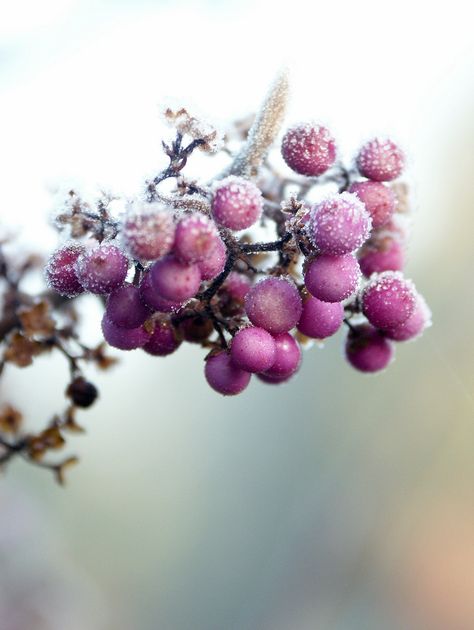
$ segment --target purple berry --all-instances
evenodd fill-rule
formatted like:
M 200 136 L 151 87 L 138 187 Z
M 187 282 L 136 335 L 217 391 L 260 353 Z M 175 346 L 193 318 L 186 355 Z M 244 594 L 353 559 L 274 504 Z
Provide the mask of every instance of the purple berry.
M 248 372 L 253 373 L 266 371 L 272 366 L 276 358 L 276 349 L 275 342 L 271 334 L 262 328 L 256 327 L 248 327 L 242 329 L 234 336 L 231 347 L 231 358 L 234 365 Z
M 238 272 L 234 271 L 230 273 L 223 286 L 230 297 L 232 299 L 243 303 L 247 294 L 251 287 L 251 283 L 249 278 L 243 274 Z
M 380 273 L 386 271 L 399 271 L 403 270 L 405 261 L 404 248 L 398 239 L 387 236 L 369 240 L 363 247 L 358 254 L 359 263 L 361 270 L 366 277 L 370 277 L 374 273 Z
M 227 255 L 227 249 L 224 243 L 220 237 L 217 241 L 216 247 L 210 255 L 210 256 L 197 264 L 201 274 L 202 281 L 212 280 L 222 272 L 225 266 Z
M 416 302 L 416 292 L 412 282 L 404 278 L 400 272 L 387 271 L 373 276 L 361 293 L 362 311 L 371 324 L 377 328 L 386 329 L 397 327 L 406 321 L 414 311 Z
M 149 272 L 144 275 L 144 276 L 140 284 L 139 291 L 141 300 L 151 309 L 159 312 L 168 313 L 176 312 L 182 307 L 182 303 L 167 300 L 159 295 L 152 285 L 151 276 Z
M 253 324 L 266 330 L 275 335 L 288 331 L 296 325 L 300 317 L 302 309 L 302 301 L 297 288 L 291 280 L 284 278 L 268 277 L 259 282 L 250 289 L 245 297 L 245 309 L 248 317 Z
M 132 350 L 143 346 L 147 343 L 151 336 L 150 332 L 143 325 L 136 328 L 126 328 L 120 327 L 115 324 L 104 314 L 102 321 L 102 332 L 107 343 L 113 347 L 123 350 Z
M 309 221 L 306 228 L 308 235 L 313 244 L 320 253 L 331 255 L 342 255 L 352 252 L 362 245 L 370 235 L 371 225 L 371 219 L 363 203 L 353 194 L 345 192 L 339 194 L 335 194 L 318 203 L 312 208 Z
M 109 244 L 103 244 L 93 249 L 86 252 L 79 257 L 76 264 L 77 276 L 83 288 L 95 294 L 105 294 L 109 293 L 123 285 L 127 274 L 129 261 L 122 251 L 116 246 Z
M 373 181 L 365 181 L 363 182 L 354 182 L 348 189 L 350 193 L 354 193 L 364 204 L 372 219 L 372 224 L 373 228 L 379 228 L 388 222 L 395 211 L 396 203 L 396 195 L 390 188 L 379 182 Z
M 312 176 L 319 176 L 327 170 L 334 164 L 336 157 L 336 147 L 334 139 L 326 127 L 315 124 L 308 123 L 296 125 L 290 128 L 283 137 L 281 150 L 283 159 L 290 168 L 301 175 Z
M 398 342 L 411 340 L 419 336 L 425 329 L 431 325 L 431 312 L 423 297 L 419 294 L 416 295 L 416 304 L 413 313 L 409 316 L 407 320 L 398 326 L 384 331 L 385 336 L 390 339 Z
M 195 296 L 199 289 L 201 281 L 201 274 L 198 265 L 188 265 L 179 261 L 173 255 L 169 255 L 154 263 L 150 270 L 152 286 L 158 294 L 167 300 L 174 302 L 182 302 Z
M 175 226 L 172 214 L 161 207 L 159 204 L 154 203 L 152 204 L 145 204 L 142 212 L 132 212 L 125 219 L 123 227 L 123 237 L 125 246 L 133 257 L 140 260 L 155 260 L 169 253 L 173 246 L 175 234 Z
M 285 376 L 277 377 L 279 376 L 272 376 L 267 373 L 261 373 L 256 375 L 258 379 L 267 384 L 278 385 L 286 382 L 291 379 L 293 375 Z
M 342 256 L 335 256 L 321 255 L 310 261 L 307 267 L 305 275 L 305 284 L 308 291 L 315 297 L 324 302 L 340 302 L 349 297 L 356 291 L 360 278 L 361 274 L 358 262 L 353 254 L 347 254 Z
M 163 319 L 154 321 L 154 330 L 149 339 L 142 348 L 149 354 L 155 356 L 166 356 L 174 352 L 180 345 L 182 340 L 175 328 L 168 319 Z
M 319 339 L 323 339 L 336 333 L 342 325 L 344 314 L 344 310 L 341 303 L 331 303 L 321 301 L 314 297 L 310 296 L 304 302 L 301 317 L 296 328 L 304 335 L 311 338 Z
M 276 349 L 275 359 L 271 367 L 263 374 L 271 379 L 286 380 L 292 376 L 299 368 L 301 361 L 301 349 L 298 343 L 290 333 L 283 333 L 274 337 Z
M 211 256 L 221 240 L 216 226 L 214 222 L 204 215 L 200 213 L 195 214 L 181 219 L 177 225 L 176 229 L 174 247 L 174 254 L 182 261 L 186 263 L 194 263 L 203 261 L 207 259 Z
M 76 263 L 78 258 L 84 253 L 84 247 L 73 243 L 64 246 L 53 253 L 48 262 L 45 271 L 46 281 L 51 288 L 61 295 L 68 297 L 74 297 L 82 293 L 84 289 L 78 279 L 76 271 Z
M 205 364 L 205 376 L 208 383 L 215 391 L 224 395 L 236 395 L 243 391 L 249 384 L 251 377 L 250 373 L 241 369 L 234 365 L 229 354 L 225 352 L 221 353 L 208 358 Z
M 347 337 L 345 347 L 345 354 L 348 361 L 354 368 L 362 372 L 370 373 L 377 372 L 384 369 L 389 364 L 393 357 L 393 345 L 376 329 L 368 324 L 361 324 L 350 330 Z
M 113 322 L 116 326 L 127 328 L 136 328 L 142 325 L 150 315 L 150 311 L 141 300 L 138 287 L 128 284 L 112 292 L 107 299 L 106 310 L 107 318 Z
M 233 176 L 229 176 L 218 183 L 212 202 L 212 213 L 216 221 L 223 226 L 236 231 L 248 228 L 254 224 L 259 218 L 261 214 L 263 206 L 263 200 L 260 190 L 251 182 L 242 178 Z
M 405 165 L 405 156 L 403 152 L 394 142 L 389 139 L 374 138 L 362 146 L 356 159 L 358 169 L 361 175 L 377 182 L 395 180 L 402 172 Z

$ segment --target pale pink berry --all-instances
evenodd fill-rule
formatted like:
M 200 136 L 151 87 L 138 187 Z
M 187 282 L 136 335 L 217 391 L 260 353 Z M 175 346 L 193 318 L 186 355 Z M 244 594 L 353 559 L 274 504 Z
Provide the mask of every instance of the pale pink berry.
M 311 338 L 319 339 L 323 339 L 333 335 L 338 331 L 342 324 L 344 315 L 344 310 L 341 303 L 335 303 L 323 302 L 310 295 L 304 302 L 301 316 L 297 326 L 298 330 L 304 335 Z
M 403 341 L 411 340 L 421 335 L 424 330 L 431 325 L 431 312 L 424 298 L 419 294 L 416 295 L 416 305 L 414 310 L 407 320 L 398 326 L 384 331 L 385 336 L 390 339 L 398 342 Z
M 293 281 L 287 278 L 267 277 L 259 282 L 250 289 L 245 298 L 245 309 L 248 317 L 255 326 L 261 327 L 275 335 L 288 331 L 296 325 L 300 317 L 302 308 L 302 301 L 298 290 Z
M 372 224 L 373 228 L 378 228 L 386 224 L 390 219 L 395 210 L 396 204 L 396 195 L 390 188 L 380 182 L 372 181 L 366 181 L 362 182 L 354 182 L 348 189 L 350 193 L 355 193 L 364 204 L 372 219 Z
M 403 171 L 405 164 L 405 156 L 403 152 L 394 142 L 389 139 L 374 138 L 362 146 L 356 159 L 358 169 L 361 175 L 375 181 L 390 181 L 396 179 Z
M 190 216 L 185 217 L 179 221 L 176 228 L 173 253 L 182 261 L 186 263 L 194 263 L 201 262 L 212 256 L 218 245 L 221 240 L 216 226 L 214 222 L 201 213 L 197 213 Z
M 143 278 L 140 285 L 139 290 L 140 297 L 143 303 L 151 309 L 155 311 L 166 313 L 172 313 L 178 311 L 184 303 L 167 300 L 160 295 L 153 286 L 151 279 L 151 275 L 148 271 Z
M 404 248 L 401 242 L 396 238 L 387 235 L 384 237 L 378 237 L 367 242 L 358 253 L 358 258 L 361 271 L 366 277 L 370 277 L 374 273 L 380 273 L 386 271 L 399 271 L 403 270 L 405 262 L 405 257 Z
M 251 287 L 251 281 L 247 276 L 239 272 L 233 271 L 229 275 L 224 284 L 223 287 L 230 298 L 239 302 L 243 302 L 247 294 Z
M 300 346 L 293 336 L 288 333 L 283 333 L 274 337 L 276 350 L 275 359 L 271 367 L 265 371 L 264 375 L 275 382 L 275 379 L 279 381 L 286 380 L 296 373 L 299 368 L 301 361 L 301 350 Z
M 166 210 L 159 204 L 154 203 L 144 205 L 141 211 L 132 211 L 125 218 L 122 232 L 124 244 L 127 249 L 134 258 L 141 260 L 155 260 L 169 253 L 173 246 L 175 234 L 175 226 L 172 214 Z
M 345 346 L 345 354 L 348 361 L 355 369 L 365 373 L 372 373 L 384 370 L 393 358 L 394 351 L 393 346 L 379 331 L 369 324 L 363 324 L 353 327 L 349 330 Z
M 404 323 L 413 312 L 416 304 L 416 291 L 414 285 L 399 272 L 386 271 L 380 274 L 374 275 L 363 290 L 361 295 L 362 311 L 372 325 L 381 329 L 392 329 Z
M 190 265 L 181 262 L 172 255 L 168 255 L 154 263 L 150 269 L 151 281 L 153 287 L 158 294 L 165 299 L 174 302 L 183 302 L 195 296 L 199 289 L 201 281 L 201 274 L 199 268 L 196 264 Z
M 126 278 L 129 262 L 124 253 L 116 246 L 105 242 L 97 247 L 82 254 L 77 260 L 75 268 L 78 280 L 85 289 L 95 294 L 107 294 L 122 286 Z
M 227 249 L 225 244 L 220 237 L 218 238 L 215 249 L 213 251 L 207 258 L 197 263 L 197 265 L 201 274 L 201 279 L 205 281 L 212 280 L 222 272 L 225 266 L 227 255 Z
M 226 352 L 222 352 L 218 354 L 211 356 L 206 360 L 205 367 L 205 376 L 208 383 L 215 391 L 224 395 L 235 395 L 241 393 L 249 384 L 251 377 L 250 373 L 239 368 L 232 361 L 230 355 Z
M 327 128 L 323 126 L 311 123 L 306 123 L 293 126 L 284 135 L 281 148 L 282 157 L 290 168 L 299 174 L 309 176 L 319 176 L 327 170 L 334 164 L 336 157 L 336 147 L 334 139 Z
M 308 291 L 315 297 L 324 302 L 340 302 L 351 296 L 357 289 L 361 274 L 358 262 L 353 254 L 346 254 L 342 256 L 336 256 L 320 255 L 310 261 L 306 269 L 305 278 L 305 285 Z
M 236 366 L 251 373 L 264 372 L 272 366 L 276 358 L 276 347 L 274 339 L 271 334 L 262 328 L 250 326 L 239 330 L 233 339 L 230 352 L 232 361 Z
M 70 243 L 55 251 L 51 256 L 45 268 L 45 275 L 47 284 L 59 294 L 68 297 L 74 297 L 82 293 L 84 289 L 78 278 L 76 270 L 76 263 L 78 259 L 84 251 L 83 247 L 74 243 Z
M 263 206 L 263 202 L 261 191 L 251 182 L 240 177 L 229 176 L 218 183 L 213 195 L 212 206 L 212 213 L 214 218 L 219 224 L 232 230 L 237 231 L 248 228 L 254 224 L 259 218 L 261 214 Z

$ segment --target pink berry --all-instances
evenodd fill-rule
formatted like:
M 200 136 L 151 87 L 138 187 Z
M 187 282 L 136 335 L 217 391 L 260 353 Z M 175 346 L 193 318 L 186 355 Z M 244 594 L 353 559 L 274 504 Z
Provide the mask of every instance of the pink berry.
M 214 222 L 201 213 L 197 213 L 190 216 L 185 217 L 178 222 L 176 229 L 174 245 L 174 253 L 182 262 L 189 263 L 194 263 L 203 261 L 207 259 L 211 256 L 221 240 L 216 226 Z
M 212 213 L 216 221 L 223 226 L 236 231 L 248 228 L 254 224 L 259 218 L 261 214 L 263 206 L 263 200 L 260 190 L 251 182 L 240 177 L 229 176 L 218 183 L 212 202 Z
M 146 329 L 143 325 L 136 328 L 126 328 L 120 327 L 115 324 L 104 314 L 102 321 L 102 332 L 107 343 L 113 347 L 123 350 L 132 350 L 144 346 L 150 338 L 151 334 Z
M 47 283 L 51 288 L 61 295 L 68 297 L 74 297 L 82 293 L 84 289 L 78 279 L 76 271 L 76 263 L 78 258 L 85 252 L 83 247 L 74 243 L 63 246 L 52 254 L 45 269 L 45 275 Z
M 372 224 L 373 228 L 378 228 L 386 224 L 390 219 L 395 210 L 396 204 L 396 195 L 388 186 L 376 181 L 365 181 L 363 182 L 354 182 L 348 189 L 350 193 L 354 193 L 364 204 L 372 219 Z
M 256 327 L 248 327 L 242 329 L 234 336 L 231 347 L 231 358 L 234 365 L 246 371 L 253 373 L 262 372 L 270 368 L 274 363 L 276 356 L 276 349 L 275 342 L 271 334 L 262 328 Z
M 345 354 L 348 361 L 354 368 L 362 372 L 371 373 L 380 371 L 387 367 L 393 357 L 393 345 L 376 329 L 368 324 L 361 324 L 349 331 L 346 342 L 345 349 Z
M 198 265 L 188 265 L 179 261 L 173 255 L 169 255 L 153 263 L 150 270 L 152 286 L 157 293 L 164 298 L 173 302 L 182 302 L 195 296 L 199 289 L 201 281 L 201 274 Z
M 392 141 L 388 139 L 374 138 L 362 146 L 356 160 L 358 169 L 361 174 L 371 180 L 378 181 L 390 181 L 396 179 L 403 171 L 405 164 L 405 156 L 401 149 Z
M 360 278 L 361 274 L 358 262 L 353 254 L 347 254 L 342 256 L 335 256 L 321 255 L 310 261 L 307 267 L 305 275 L 305 285 L 308 291 L 315 297 L 324 302 L 340 302 L 349 297 L 356 291 Z
M 141 300 L 138 287 L 128 284 L 117 289 L 110 294 L 107 300 L 106 309 L 107 318 L 112 321 L 115 325 L 126 328 L 135 328 L 141 326 L 150 315 L 150 311 Z
M 122 251 L 118 247 L 106 243 L 86 252 L 79 257 L 76 264 L 76 271 L 79 281 L 84 288 L 94 294 L 105 294 L 109 293 L 123 285 L 127 274 L 129 261 Z
M 312 208 L 309 221 L 306 228 L 309 238 L 320 253 L 331 255 L 342 255 L 352 252 L 362 245 L 370 235 L 371 225 L 371 219 L 363 203 L 353 194 L 344 192 L 340 194 L 335 194 L 318 203 Z
M 320 339 L 326 338 L 336 333 L 342 325 L 344 314 L 344 310 L 341 303 L 331 303 L 321 301 L 314 297 L 310 296 L 303 302 L 303 310 L 297 326 L 298 330 L 304 335 L 311 338 Z
M 175 302 L 167 300 L 160 295 L 158 293 L 153 286 L 150 273 L 149 272 L 144 275 L 139 288 L 140 298 L 146 306 L 155 311 L 166 313 L 170 313 L 178 311 L 183 305 L 181 302 Z
M 205 376 L 208 383 L 215 391 L 224 395 L 235 395 L 241 393 L 249 384 L 251 377 L 250 373 L 239 368 L 233 363 L 229 354 L 224 351 L 208 358 L 205 364 Z
M 386 271 L 401 271 L 404 267 L 405 259 L 404 248 L 398 239 L 385 236 L 367 242 L 359 252 L 358 257 L 359 263 L 361 270 L 366 277 L 370 277 L 374 273 L 380 273 Z
M 203 281 L 212 280 L 220 274 L 224 269 L 227 257 L 227 249 L 224 243 L 220 237 L 217 241 L 216 247 L 208 257 L 202 261 L 197 263 Z
M 132 257 L 141 260 L 155 260 L 169 253 L 173 246 L 175 234 L 175 227 L 173 217 L 171 213 L 161 207 L 160 204 L 152 203 L 154 204 L 145 204 L 141 212 L 131 212 L 125 219 L 123 227 L 123 235 L 124 243 Z
M 421 335 L 424 330 L 431 325 L 431 312 L 423 297 L 419 294 L 416 295 L 416 305 L 414 310 L 407 320 L 398 326 L 384 331 L 385 336 L 390 339 L 398 342 L 411 340 Z
M 274 337 L 276 350 L 275 359 L 271 367 L 265 371 L 264 375 L 272 379 L 282 379 L 286 380 L 296 373 L 301 363 L 301 349 L 298 343 L 290 333 L 283 333 Z
M 232 299 L 240 302 L 244 301 L 247 294 L 251 287 L 251 283 L 249 278 L 245 275 L 241 273 L 234 271 L 230 273 L 223 286 L 228 294 Z
M 372 325 L 381 329 L 388 329 L 397 327 L 406 321 L 414 311 L 416 302 L 416 291 L 412 282 L 408 280 L 399 272 L 386 271 L 380 274 L 374 275 L 363 290 L 361 295 L 362 309 L 364 314 Z
M 180 345 L 182 340 L 174 327 L 168 319 L 163 319 L 155 321 L 153 333 L 143 348 L 148 354 L 155 356 L 166 356 L 174 352 Z
M 301 175 L 312 176 L 319 176 L 327 170 L 334 164 L 336 157 L 336 147 L 334 139 L 326 127 L 310 123 L 295 125 L 289 129 L 283 137 L 281 150 L 283 159 L 290 168 Z
M 296 325 L 300 317 L 302 309 L 302 301 L 297 288 L 291 280 L 285 278 L 267 277 L 259 282 L 250 289 L 245 298 L 245 309 L 248 317 L 253 324 L 266 330 L 275 335 L 288 331 Z

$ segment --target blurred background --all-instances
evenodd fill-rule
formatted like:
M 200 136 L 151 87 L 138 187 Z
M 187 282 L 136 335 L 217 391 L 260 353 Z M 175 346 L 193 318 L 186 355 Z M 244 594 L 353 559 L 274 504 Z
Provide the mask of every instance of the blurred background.
M 297 2 L 281 5 L 261 1 L 205 2 L 135 0 L 18 0 L 0 7 L 0 221 L 18 231 L 22 245 L 46 253 L 58 238 L 48 224 L 55 186 L 99 186 L 129 195 L 138 190 L 145 176 L 164 165 L 159 141 L 168 134 L 159 121 L 158 104 L 182 98 L 221 123 L 254 111 L 282 62 L 291 67 L 293 92 L 288 122 L 312 118 L 328 123 L 348 161 L 361 141 L 375 133 L 387 133 L 399 140 L 409 153 L 414 211 L 408 270 L 434 311 L 434 326 L 416 343 L 399 347 L 395 364 L 379 377 L 363 377 L 344 364 L 340 334 L 305 353 L 303 370 L 288 387 L 271 388 L 255 381 L 241 397 L 226 400 L 208 389 L 202 373 L 202 351 L 188 346 L 163 361 L 132 352 L 110 373 L 93 376 L 102 391 L 99 403 L 82 418 L 89 431 L 72 444 L 82 460 L 63 490 L 38 470 L 16 463 L 0 480 L 0 630 L 456 630 L 474 629 L 474 362 L 473 358 L 474 106 L 472 23 L 466 2 Z M 25 373 L 11 367 L 1 385 L 0 397 L 17 405 L 33 421 L 62 406 L 66 374 L 62 361 L 47 358 Z M 98 340 L 99 312 L 92 302 L 84 302 L 85 333 Z M 188 173 L 197 175 L 210 166 L 205 157 L 193 156 Z

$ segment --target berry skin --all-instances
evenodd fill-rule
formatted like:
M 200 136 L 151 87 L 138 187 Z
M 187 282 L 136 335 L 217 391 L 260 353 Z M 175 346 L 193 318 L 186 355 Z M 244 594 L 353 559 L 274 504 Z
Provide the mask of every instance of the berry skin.
M 260 190 L 251 182 L 242 178 L 233 176 L 229 176 L 218 183 L 212 202 L 212 213 L 215 220 L 221 225 L 235 231 L 239 231 L 250 227 L 258 220 L 261 214 L 263 206 L 263 200 Z
M 243 303 L 247 294 L 251 287 L 251 283 L 248 277 L 241 273 L 233 271 L 229 275 L 224 284 L 223 287 L 232 299 Z
M 307 123 L 297 125 L 290 128 L 283 137 L 281 149 L 282 156 L 288 166 L 294 171 L 299 174 L 309 176 L 318 176 L 325 172 L 334 164 L 336 157 L 336 147 L 334 139 L 328 130 L 323 126 Z
M 298 330 L 304 335 L 311 338 L 319 339 L 323 339 L 333 335 L 338 331 L 342 324 L 344 315 L 344 310 L 341 303 L 331 303 L 321 301 L 314 297 L 310 296 L 304 301 L 302 314 L 297 326 Z
M 292 375 L 280 377 L 276 376 L 272 376 L 267 373 L 261 373 L 256 375 L 259 380 L 267 384 L 274 385 L 278 385 L 286 382 L 291 379 Z
M 105 339 L 110 346 L 123 350 L 132 350 L 144 346 L 149 340 L 151 335 L 144 326 L 142 326 L 135 328 L 125 328 L 117 326 L 104 314 L 102 321 L 102 331 Z
M 173 302 L 183 302 L 195 296 L 199 289 L 201 281 L 201 274 L 197 265 L 188 265 L 177 260 L 173 255 L 169 255 L 154 263 L 150 270 L 151 280 L 152 285 L 155 291 L 162 297 Z
M 387 236 L 378 238 L 372 242 L 372 239 L 364 245 L 358 254 L 360 268 L 364 275 L 369 278 L 374 273 L 380 273 L 386 271 L 403 271 L 405 260 L 404 248 L 398 239 Z
M 289 379 L 292 375 L 296 373 L 299 368 L 301 361 L 301 349 L 298 343 L 290 333 L 283 333 L 274 337 L 276 349 L 275 359 L 272 365 L 264 374 L 267 378 L 282 382 Z
M 205 367 L 205 376 L 208 383 L 212 389 L 224 395 L 235 395 L 241 393 L 248 385 L 252 375 L 234 365 L 229 354 L 225 352 L 221 353 L 210 357 L 206 360 Z
M 364 205 L 355 194 L 344 192 L 339 194 L 335 194 L 313 206 L 306 228 L 307 233 L 312 243 L 320 253 L 337 256 L 353 252 L 363 244 L 369 236 L 372 225 L 371 218 Z
M 197 264 L 201 274 L 202 281 L 212 280 L 222 272 L 225 266 L 227 255 L 227 248 L 220 237 L 217 242 L 216 247 L 209 257 Z
M 384 331 L 384 335 L 389 339 L 399 342 L 411 340 L 421 335 L 424 330 L 431 325 L 431 312 L 423 297 L 419 294 L 416 295 L 416 305 L 413 312 L 404 323 L 396 327 Z
M 254 327 L 248 327 L 240 330 L 234 337 L 232 343 L 230 352 L 232 361 L 236 366 L 248 372 L 254 373 L 266 371 L 272 366 L 276 358 L 276 346 L 272 335 L 262 328 Z
M 139 291 L 140 297 L 144 304 L 153 310 L 165 313 L 170 313 L 178 311 L 181 307 L 183 303 L 170 301 L 165 299 L 159 295 L 152 285 L 150 272 L 148 272 L 143 278 L 140 284 Z
M 193 343 L 200 343 L 211 335 L 214 330 L 213 322 L 209 318 L 198 315 L 196 316 L 185 320 L 180 323 L 179 327 L 186 341 Z
M 394 328 L 404 323 L 414 311 L 416 303 L 416 292 L 412 282 L 404 278 L 400 272 L 387 271 L 373 276 L 362 292 L 361 296 L 362 308 L 364 314 L 372 325 L 381 329 L 389 329 Z
M 297 324 L 302 312 L 302 301 L 297 288 L 291 280 L 284 278 L 268 277 L 255 284 L 248 292 L 245 299 L 245 310 L 250 321 L 256 326 L 263 328 L 274 335 L 287 332 Z
M 173 253 L 184 263 L 194 263 L 203 261 L 211 256 L 221 240 L 215 223 L 202 214 L 197 213 L 180 220 L 176 229 Z
M 307 267 L 305 275 L 305 284 L 308 291 L 315 297 L 324 302 L 340 302 L 351 296 L 356 291 L 360 278 L 361 274 L 358 262 L 353 254 L 347 254 L 342 256 L 335 256 L 321 255 L 310 261 Z
M 370 215 L 372 220 L 372 226 L 376 229 L 384 225 L 389 221 L 395 210 L 396 204 L 396 195 L 392 190 L 380 182 L 372 181 L 365 181 L 363 182 L 355 182 L 349 187 L 348 191 L 355 194 L 364 204 L 366 209 Z
M 369 324 L 362 324 L 354 327 L 354 330 L 350 330 L 347 337 L 345 347 L 345 354 L 348 361 L 352 366 L 359 371 L 367 373 L 377 372 L 385 369 L 392 359 L 394 354 L 393 345 L 376 329 Z
M 173 216 L 159 205 L 155 203 L 145 204 L 141 212 L 131 212 L 125 219 L 122 233 L 125 246 L 130 253 L 132 257 L 141 260 L 155 260 L 169 253 L 173 246 L 175 235 L 175 227 Z
M 170 321 L 165 319 L 155 321 L 154 329 L 148 341 L 143 346 L 143 350 L 149 354 L 155 356 L 166 356 L 172 353 L 180 346 L 182 339 Z
M 362 146 L 356 159 L 357 167 L 361 175 L 371 180 L 379 182 L 395 180 L 402 172 L 405 165 L 405 156 L 403 152 L 394 142 L 389 139 L 374 138 Z
M 129 261 L 122 251 L 116 246 L 109 244 L 103 244 L 81 255 L 76 262 L 76 271 L 79 281 L 84 288 L 94 294 L 108 294 L 123 285 L 127 274 Z
M 66 394 L 72 401 L 75 406 L 83 408 L 88 408 L 94 403 L 98 395 L 98 391 L 94 384 L 88 381 L 83 376 L 78 376 L 67 386 Z
M 61 295 L 71 298 L 83 293 L 84 289 L 78 279 L 76 268 L 77 259 L 85 252 L 83 247 L 73 243 L 64 246 L 54 252 L 50 258 L 45 269 L 45 275 L 48 286 Z
M 139 290 L 135 285 L 127 284 L 112 292 L 108 297 L 106 307 L 107 318 L 111 320 L 115 325 L 126 328 L 135 328 L 141 326 L 150 315 L 150 311 L 141 300 Z

